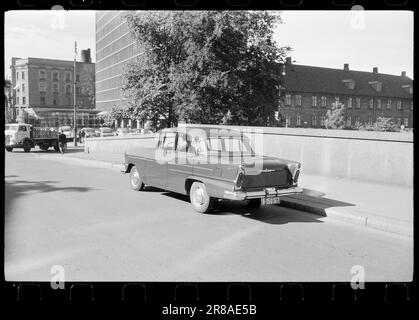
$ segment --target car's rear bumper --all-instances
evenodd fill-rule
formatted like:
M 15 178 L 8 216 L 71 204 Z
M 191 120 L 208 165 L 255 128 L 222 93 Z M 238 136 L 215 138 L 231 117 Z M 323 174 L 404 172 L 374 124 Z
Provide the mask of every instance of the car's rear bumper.
M 272 190 L 266 190 L 268 189 L 257 191 L 224 191 L 224 198 L 232 200 L 244 200 L 261 198 L 283 196 L 299 194 L 303 192 L 303 189 L 298 187 L 292 187 L 292 188 Z

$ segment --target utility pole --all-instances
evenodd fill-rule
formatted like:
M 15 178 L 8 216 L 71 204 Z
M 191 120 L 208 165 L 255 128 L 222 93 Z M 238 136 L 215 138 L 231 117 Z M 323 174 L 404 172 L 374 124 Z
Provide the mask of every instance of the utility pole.
M 74 105 L 73 114 L 74 132 L 74 146 L 77 146 L 77 134 L 76 136 L 77 131 L 76 114 L 76 66 L 77 48 L 77 43 L 75 40 L 74 64 L 73 71 L 73 91 Z

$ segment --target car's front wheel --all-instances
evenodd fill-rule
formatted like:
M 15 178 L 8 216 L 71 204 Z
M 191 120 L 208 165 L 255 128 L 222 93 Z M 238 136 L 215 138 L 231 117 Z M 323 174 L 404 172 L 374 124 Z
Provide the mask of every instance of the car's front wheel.
M 214 198 L 210 197 L 208 194 L 204 183 L 198 182 L 194 182 L 191 187 L 190 192 L 190 199 L 191 203 L 195 210 L 201 213 L 205 213 L 209 212 L 212 208 L 214 202 Z
M 13 151 L 13 147 L 5 147 L 6 151 L 11 152 Z
M 144 189 L 144 184 L 138 171 L 136 167 L 134 165 L 131 169 L 130 174 L 130 184 L 132 189 L 136 191 L 139 191 Z

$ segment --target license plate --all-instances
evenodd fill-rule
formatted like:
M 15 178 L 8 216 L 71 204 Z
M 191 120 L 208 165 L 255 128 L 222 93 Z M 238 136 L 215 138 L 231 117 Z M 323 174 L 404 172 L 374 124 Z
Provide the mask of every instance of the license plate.
M 280 202 L 280 197 L 272 197 L 268 198 L 262 198 L 261 204 L 264 205 L 270 205 L 279 204 Z

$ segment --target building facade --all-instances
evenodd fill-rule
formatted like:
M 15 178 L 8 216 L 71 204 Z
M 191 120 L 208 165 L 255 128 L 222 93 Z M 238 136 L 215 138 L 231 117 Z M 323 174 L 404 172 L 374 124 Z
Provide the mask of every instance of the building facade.
M 36 58 L 29 57 L 24 59 L 18 58 L 12 58 L 11 69 L 13 89 L 13 104 L 21 115 L 24 113 L 32 115 L 20 120 L 32 122 L 42 126 L 47 126 L 54 127 L 66 125 L 73 126 L 74 92 L 74 61 L 70 61 Z M 99 111 L 95 110 L 95 64 L 91 62 L 90 54 L 90 50 L 82 50 L 82 57 L 83 61 L 76 61 L 76 117 L 78 126 L 94 126 L 96 123 L 96 115 Z
M 124 15 L 126 11 L 96 11 L 96 108 L 102 111 L 109 111 L 115 106 L 121 108 L 125 107 L 124 100 L 122 93 L 122 85 L 123 73 L 129 62 L 140 54 L 139 48 L 131 35 Z
M 324 127 L 327 110 L 331 108 L 333 103 L 338 102 L 345 106 L 345 120 L 347 128 L 354 127 L 356 123 L 373 124 L 379 116 L 390 118 L 398 125 L 403 125 L 407 128 L 413 128 L 413 81 L 403 72 L 399 75 L 380 74 L 375 66 L 371 72 L 352 71 L 346 63 L 342 69 L 336 69 L 299 65 L 292 64 L 290 58 L 283 66 L 283 75 L 285 90 L 285 97 L 283 103 L 280 107 L 280 112 L 288 127 Z

